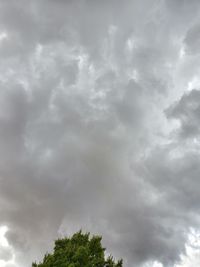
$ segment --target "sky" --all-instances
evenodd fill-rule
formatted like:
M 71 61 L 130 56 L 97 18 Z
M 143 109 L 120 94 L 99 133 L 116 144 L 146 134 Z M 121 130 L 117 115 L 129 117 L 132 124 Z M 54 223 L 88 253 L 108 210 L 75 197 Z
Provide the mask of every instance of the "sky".
M 124 259 L 124 267 L 192 267 L 200 265 L 200 134 L 200 0 L 15 0 L 0 0 L 0 267 L 30 267 L 32 262 L 41 260 L 47 251 L 52 252 L 54 240 L 59 237 L 68 236 L 81 229 L 103 237 L 103 244 L 114 257 Z

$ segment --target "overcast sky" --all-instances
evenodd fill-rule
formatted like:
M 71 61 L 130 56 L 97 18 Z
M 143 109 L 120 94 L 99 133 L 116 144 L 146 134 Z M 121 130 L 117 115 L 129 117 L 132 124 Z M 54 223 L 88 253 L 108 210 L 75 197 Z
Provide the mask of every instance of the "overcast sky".
M 80 229 L 103 236 L 103 245 L 117 258 L 124 258 L 124 267 L 195 267 L 200 265 L 200 234 L 200 50 L 200 0 L 0 0 L 0 263 L 0 267 L 24 267 L 31 266 L 32 261 L 40 260 L 46 251 L 51 251 L 54 240 L 58 237 L 71 234 Z

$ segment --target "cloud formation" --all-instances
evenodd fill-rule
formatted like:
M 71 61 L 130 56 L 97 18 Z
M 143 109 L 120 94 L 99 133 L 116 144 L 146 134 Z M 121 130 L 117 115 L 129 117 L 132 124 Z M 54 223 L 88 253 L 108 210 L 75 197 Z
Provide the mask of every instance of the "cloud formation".
M 59 236 L 72 233 L 80 228 L 103 235 L 104 246 L 118 258 L 123 256 L 125 267 L 159 266 L 189 266 L 182 262 L 191 229 L 198 230 L 199 220 L 199 116 L 199 67 L 200 59 L 198 50 L 200 6 L 199 1 L 172 1 L 130 0 L 125 3 L 117 0 L 104 1 L 76 0 L 78 1 L 50 0 L 38 1 L 40 0 L 0 1 L 0 199 L 0 225 L 9 227 L 5 235 L 9 244 L 7 248 L 0 246 L 0 257 L 3 267 L 17 266 L 24 267 L 30 265 L 32 261 L 41 259 L 44 253 L 52 248 L 53 240 Z

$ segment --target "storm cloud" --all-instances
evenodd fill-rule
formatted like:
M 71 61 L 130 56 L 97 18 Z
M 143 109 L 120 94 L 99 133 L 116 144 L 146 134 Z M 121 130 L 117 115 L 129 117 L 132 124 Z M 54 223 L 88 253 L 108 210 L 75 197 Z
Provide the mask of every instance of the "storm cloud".
M 198 233 L 199 229 L 200 196 L 199 192 L 200 180 L 200 157 L 199 153 L 200 143 L 199 135 L 200 131 L 200 49 L 200 3 L 196 0 L 187 1 L 175 0 L 129 0 L 125 1 L 113 0 L 42 0 L 0 0 L 0 182 L 0 228 L 5 229 L 0 240 L 0 267 L 22 267 L 31 266 L 32 261 L 40 260 L 46 251 L 51 251 L 55 239 L 60 236 L 69 235 L 81 228 L 85 231 L 102 235 L 104 247 L 117 258 L 123 258 L 125 267 L 173 267 L 187 267 L 194 266 L 200 260 L 195 253 L 194 242 L 190 242 L 191 233 Z M 188 251 L 188 245 L 193 251 L 192 260 Z

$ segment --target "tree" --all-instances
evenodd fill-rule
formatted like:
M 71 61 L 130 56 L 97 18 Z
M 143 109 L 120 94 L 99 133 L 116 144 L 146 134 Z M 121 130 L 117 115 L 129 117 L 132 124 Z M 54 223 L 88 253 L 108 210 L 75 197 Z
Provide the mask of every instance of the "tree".
M 56 240 L 55 243 L 54 252 L 51 254 L 46 254 L 42 262 L 38 264 L 33 262 L 32 267 L 122 267 L 122 260 L 115 262 L 112 256 L 105 258 L 105 248 L 102 247 L 101 242 L 102 238 L 99 236 L 94 236 L 90 237 L 90 233 L 83 233 L 80 231 L 76 233 L 70 238 L 66 237 L 66 238 Z

